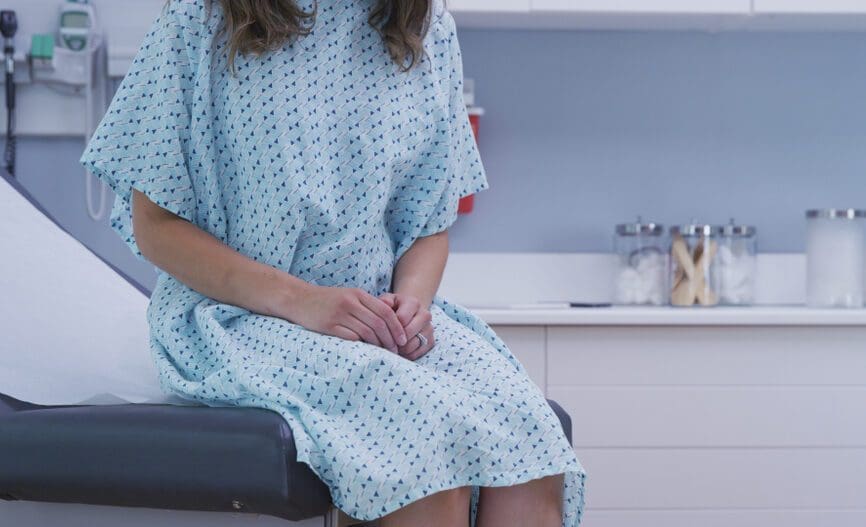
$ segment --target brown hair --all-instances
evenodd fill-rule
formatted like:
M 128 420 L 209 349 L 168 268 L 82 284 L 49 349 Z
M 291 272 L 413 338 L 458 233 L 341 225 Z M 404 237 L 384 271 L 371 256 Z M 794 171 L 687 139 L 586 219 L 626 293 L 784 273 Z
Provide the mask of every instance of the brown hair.
M 309 33 L 315 21 L 318 2 L 314 3 L 313 12 L 306 12 L 299 8 L 294 0 L 219 0 L 224 14 L 224 24 L 219 32 L 228 34 L 228 63 L 233 73 L 235 59 L 238 53 L 260 55 L 277 49 L 284 44 Z M 367 21 L 380 35 L 393 61 L 405 72 L 413 68 L 425 54 L 423 40 L 429 24 L 431 0 L 377 0 Z

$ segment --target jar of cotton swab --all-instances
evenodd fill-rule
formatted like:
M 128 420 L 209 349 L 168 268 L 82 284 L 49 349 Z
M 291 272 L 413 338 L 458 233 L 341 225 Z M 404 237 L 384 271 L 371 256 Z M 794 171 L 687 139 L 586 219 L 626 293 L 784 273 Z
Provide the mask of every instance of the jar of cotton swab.
M 757 261 L 757 232 L 756 227 L 748 225 L 738 225 L 732 218 L 730 223 L 720 227 L 718 252 L 716 256 L 716 271 L 718 279 L 720 304 L 732 306 L 743 306 L 752 305 L 755 300 Z
M 692 224 L 671 227 L 671 245 L 670 249 L 671 265 L 671 274 L 670 303 L 674 306 L 715 306 L 719 304 L 719 278 L 715 268 L 717 259 L 719 228 L 715 226 L 692 223 Z
M 636 222 L 617 225 L 614 243 L 617 264 L 614 274 L 614 303 L 620 305 L 663 305 L 667 303 L 667 255 L 663 226 L 652 222 L 644 223 L 639 216 Z

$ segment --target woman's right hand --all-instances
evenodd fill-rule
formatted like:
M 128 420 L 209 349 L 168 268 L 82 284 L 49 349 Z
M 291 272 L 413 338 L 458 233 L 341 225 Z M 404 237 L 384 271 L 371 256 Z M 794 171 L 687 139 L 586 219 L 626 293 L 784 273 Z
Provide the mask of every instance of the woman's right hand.
M 291 321 L 313 331 L 355 341 L 362 341 L 383 347 L 397 354 L 399 346 L 404 346 L 407 341 L 404 329 L 393 309 L 383 301 L 358 288 L 335 287 L 312 285 Z
M 383 301 L 358 288 L 347 288 L 318 286 L 265 263 L 257 261 L 239 252 L 205 230 L 154 203 L 144 192 L 133 189 L 133 225 L 136 242 L 145 258 L 188 287 L 219 302 L 241 307 L 255 313 L 281 318 L 318 332 L 351 340 L 361 340 L 396 352 L 406 341 L 405 331 L 393 310 Z

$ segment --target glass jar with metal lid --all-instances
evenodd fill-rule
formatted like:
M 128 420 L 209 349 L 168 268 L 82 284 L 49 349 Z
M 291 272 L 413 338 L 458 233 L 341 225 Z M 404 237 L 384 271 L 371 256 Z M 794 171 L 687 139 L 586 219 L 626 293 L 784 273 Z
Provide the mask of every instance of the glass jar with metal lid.
M 811 307 L 829 307 L 862 308 L 864 304 L 864 269 L 866 262 L 866 210 L 848 209 L 816 209 L 807 211 L 807 241 L 806 245 L 807 259 L 807 304 Z
M 671 274 L 670 303 L 675 306 L 714 306 L 719 304 L 719 287 L 715 264 L 718 251 L 718 237 L 720 233 L 720 227 L 704 224 L 692 223 L 671 228 L 671 244 L 670 248 Z
M 731 218 L 730 223 L 719 228 L 719 245 L 715 265 L 720 293 L 719 298 L 722 305 L 750 305 L 754 303 L 755 298 L 757 267 L 757 228 L 749 225 L 739 225 Z
M 652 222 L 644 223 L 639 216 L 635 223 L 626 223 L 617 225 L 614 240 L 617 267 L 614 273 L 614 303 L 620 305 L 664 305 L 667 301 L 667 255 L 663 226 Z

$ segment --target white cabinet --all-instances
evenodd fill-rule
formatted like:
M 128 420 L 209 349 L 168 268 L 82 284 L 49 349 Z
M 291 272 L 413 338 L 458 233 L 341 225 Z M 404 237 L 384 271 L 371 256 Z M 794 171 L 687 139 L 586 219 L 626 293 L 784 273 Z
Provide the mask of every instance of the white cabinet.
M 490 13 L 528 13 L 530 10 L 530 0 L 446 0 L 446 5 L 449 11 L 453 13 L 469 12 Z
M 548 11 L 568 13 L 578 12 L 593 13 L 625 13 L 696 14 L 747 14 L 751 12 L 751 0 L 497 0 L 446 0 L 447 8 L 453 12 L 499 12 L 503 13 L 512 12 Z
M 602 13 L 655 14 L 749 14 L 751 10 L 751 0 L 532 0 L 532 10 L 539 11 Z
M 745 526 L 852 527 L 866 525 L 866 486 L 861 482 L 866 465 L 866 356 L 861 349 L 866 327 L 608 326 L 547 326 L 547 396 L 561 404 L 572 416 L 575 449 L 588 474 L 587 527 L 630 527 L 641 524 L 674 527 L 738 525 Z
M 866 14 L 866 0 L 754 0 L 755 14 Z
M 866 0 L 499 0 L 451 0 L 447 4 L 461 27 L 514 29 L 683 30 L 866 30 Z

